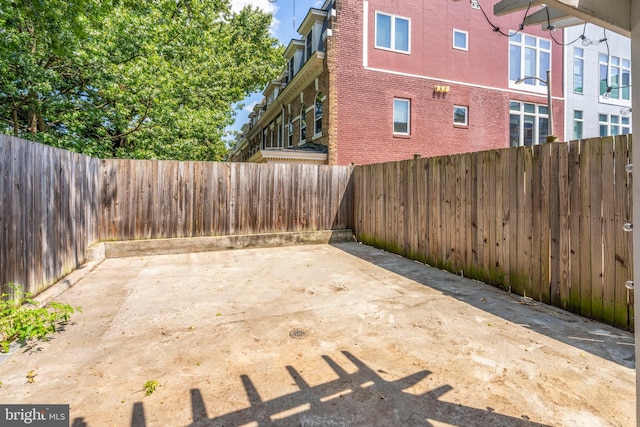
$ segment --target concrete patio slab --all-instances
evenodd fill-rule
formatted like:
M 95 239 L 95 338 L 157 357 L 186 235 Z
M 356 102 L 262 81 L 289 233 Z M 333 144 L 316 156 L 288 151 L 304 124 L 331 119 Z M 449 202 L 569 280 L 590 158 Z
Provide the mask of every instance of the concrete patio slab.
M 142 255 L 106 259 L 95 265 L 77 283 L 55 298 L 83 309 L 63 331 L 32 348 L 22 348 L 0 365 L 0 403 L 71 404 L 71 426 L 238 426 L 242 425 L 361 426 L 623 426 L 635 425 L 635 380 L 633 335 L 542 304 L 535 303 L 472 280 L 459 277 L 355 242 L 166 255 Z M 160 385 L 154 393 L 145 397 L 144 383 L 156 379 Z M 32 370 L 36 381 L 28 384 L 26 376 Z

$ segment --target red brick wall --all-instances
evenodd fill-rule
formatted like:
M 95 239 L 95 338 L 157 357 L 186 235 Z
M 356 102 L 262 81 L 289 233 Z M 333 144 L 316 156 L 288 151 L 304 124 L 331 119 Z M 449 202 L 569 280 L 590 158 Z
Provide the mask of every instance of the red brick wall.
M 412 55 L 374 51 L 372 31 L 375 24 L 372 18 L 375 9 L 384 8 L 388 12 L 408 16 L 403 10 L 403 2 L 374 0 L 369 1 L 369 58 L 381 65 L 382 56 L 396 55 L 400 58 L 396 68 L 388 63 L 382 65 L 393 71 L 423 70 L 419 75 L 467 82 L 471 85 L 454 84 L 438 80 L 368 70 L 363 67 L 363 1 L 338 0 L 336 6 L 338 14 L 333 31 L 337 41 L 337 65 L 336 69 L 338 122 L 337 139 L 337 164 L 365 164 L 413 158 L 416 153 L 424 157 L 508 147 L 509 132 L 509 101 L 514 100 L 546 104 L 546 96 L 513 91 L 508 88 L 508 39 L 494 34 L 488 23 L 482 23 L 482 37 L 491 38 L 484 56 L 476 53 L 482 46 L 475 43 L 475 50 L 464 64 L 445 56 L 437 57 L 437 64 L 432 64 L 427 56 L 417 54 L 425 40 L 417 36 L 422 30 L 434 33 L 449 34 L 453 27 L 466 30 L 471 20 L 475 27 L 480 11 L 470 11 L 469 2 L 461 2 L 456 6 L 448 6 L 449 0 L 429 0 L 413 1 L 414 6 L 419 3 L 431 14 L 412 19 Z M 393 97 L 411 99 L 411 136 L 403 137 L 393 135 Z M 453 105 L 469 106 L 469 126 L 464 128 L 453 125 Z M 555 81 L 562 82 L 562 48 L 555 44 L 551 49 Z M 563 135 L 563 101 L 554 99 L 554 119 L 556 135 Z M 430 39 L 430 49 L 438 48 L 456 55 L 460 52 L 451 52 L 451 39 Z M 514 26 L 513 18 L 503 18 L 500 23 L 505 31 Z M 434 94 L 435 85 L 450 86 L 447 94 Z M 493 1 L 484 1 L 483 6 L 492 17 Z M 555 96 L 562 96 L 562 85 L 554 84 Z M 419 61 L 419 67 L 406 65 L 406 61 Z M 470 31 L 470 53 L 474 48 L 473 39 Z M 457 12 L 461 21 L 452 24 Z M 527 28 L 527 32 L 537 34 L 539 30 Z M 436 31 L 431 27 L 443 27 Z M 437 3 L 442 8 L 432 7 Z M 464 71 L 456 70 L 464 66 Z

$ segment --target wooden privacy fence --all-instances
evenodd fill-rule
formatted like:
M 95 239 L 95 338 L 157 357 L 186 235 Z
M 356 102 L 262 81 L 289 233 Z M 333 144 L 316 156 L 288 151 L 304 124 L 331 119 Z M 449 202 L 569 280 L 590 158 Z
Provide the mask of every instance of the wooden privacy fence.
M 120 240 L 352 228 L 361 241 L 552 304 L 622 328 L 633 329 L 633 295 L 624 286 L 632 277 L 632 238 L 621 226 L 631 220 L 631 179 L 624 169 L 631 159 L 631 136 L 560 143 L 399 162 L 352 167 L 335 166 L 116 160 L 100 160 L 0 134 L 0 285 L 15 282 L 36 294 L 84 262 L 88 246 L 100 240 Z
M 21 284 L 29 292 L 39 292 L 84 262 L 88 246 L 100 240 L 122 240 L 336 229 L 348 229 L 352 215 L 350 184 L 352 168 L 314 165 L 256 164 L 162 161 L 100 160 L 0 134 L 0 285 L 11 283 Z
M 361 241 L 459 274 L 463 274 L 621 328 L 633 328 L 633 292 L 626 290 L 625 281 L 632 279 L 632 236 L 623 230 L 623 224 L 632 219 L 631 178 L 624 167 L 631 162 L 631 136 L 613 137 L 482 152 L 356 167 L 353 174 L 354 198 L 354 232 Z

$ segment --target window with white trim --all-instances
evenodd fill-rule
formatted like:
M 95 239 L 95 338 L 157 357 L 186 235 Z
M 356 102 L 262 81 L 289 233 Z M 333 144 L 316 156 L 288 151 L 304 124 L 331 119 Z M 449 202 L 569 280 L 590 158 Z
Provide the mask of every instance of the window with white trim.
M 300 117 L 300 144 L 305 143 L 306 141 L 306 106 L 303 104 L 301 108 Z
M 410 135 L 410 100 L 406 99 L 401 99 L 395 98 L 393 101 L 393 133 L 401 135 Z
M 291 114 L 289 117 L 287 128 L 288 126 L 288 145 L 290 148 L 293 144 L 293 118 Z
M 574 110 L 573 129 L 573 139 L 575 140 L 579 140 L 583 138 L 583 111 L 581 110 Z
M 584 48 L 574 47 L 573 70 L 573 91 L 576 93 L 584 93 Z
M 311 56 L 313 52 L 313 29 L 311 29 L 306 36 L 306 59 L 308 60 Z
M 549 40 L 521 33 L 511 35 L 509 39 L 509 81 L 514 82 L 525 77 L 537 77 L 546 81 L 546 71 L 550 69 L 551 47 L 551 43 Z M 526 79 L 523 83 L 532 87 L 539 87 L 546 88 L 546 83 L 537 79 Z
M 548 135 L 548 106 L 514 101 L 510 101 L 510 146 L 512 147 L 537 145 L 545 142 Z
M 322 98 L 322 93 L 318 92 L 315 99 L 314 116 L 314 135 L 322 135 L 322 119 L 323 115 Z
M 410 19 L 392 15 L 376 12 L 375 25 L 375 47 L 405 53 L 410 53 Z
M 630 117 L 623 117 L 625 116 L 621 117 L 621 133 L 625 135 L 631 133 L 631 122 Z
M 460 126 L 468 126 L 468 107 L 464 106 L 458 106 L 454 105 L 453 110 L 453 124 Z
M 283 147 L 283 134 L 282 119 L 280 115 L 276 120 L 277 145 L 279 147 Z
M 468 32 L 461 30 L 453 29 L 453 48 L 461 50 L 468 51 Z
M 629 59 L 627 59 L 600 53 L 599 60 L 600 96 L 610 99 L 630 101 L 630 68 L 631 64 Z
M 631 118 L 612 114 L 599 114 L 599 135 L 602 137 L 611 136 L 630 133 L 630 119 Z

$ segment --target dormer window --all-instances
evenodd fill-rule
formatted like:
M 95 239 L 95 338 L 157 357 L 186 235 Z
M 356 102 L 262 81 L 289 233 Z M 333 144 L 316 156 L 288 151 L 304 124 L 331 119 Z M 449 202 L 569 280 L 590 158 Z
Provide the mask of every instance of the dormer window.
M 310 30 L 307 35 L 306 38 L 306 56 L 307 60 L 310 58 L 313 52 L 313 30 Z
M 291 81 L 293 79 L 294 75 L 294 59 L 292 56 L 289 61 L 289 81 Z

